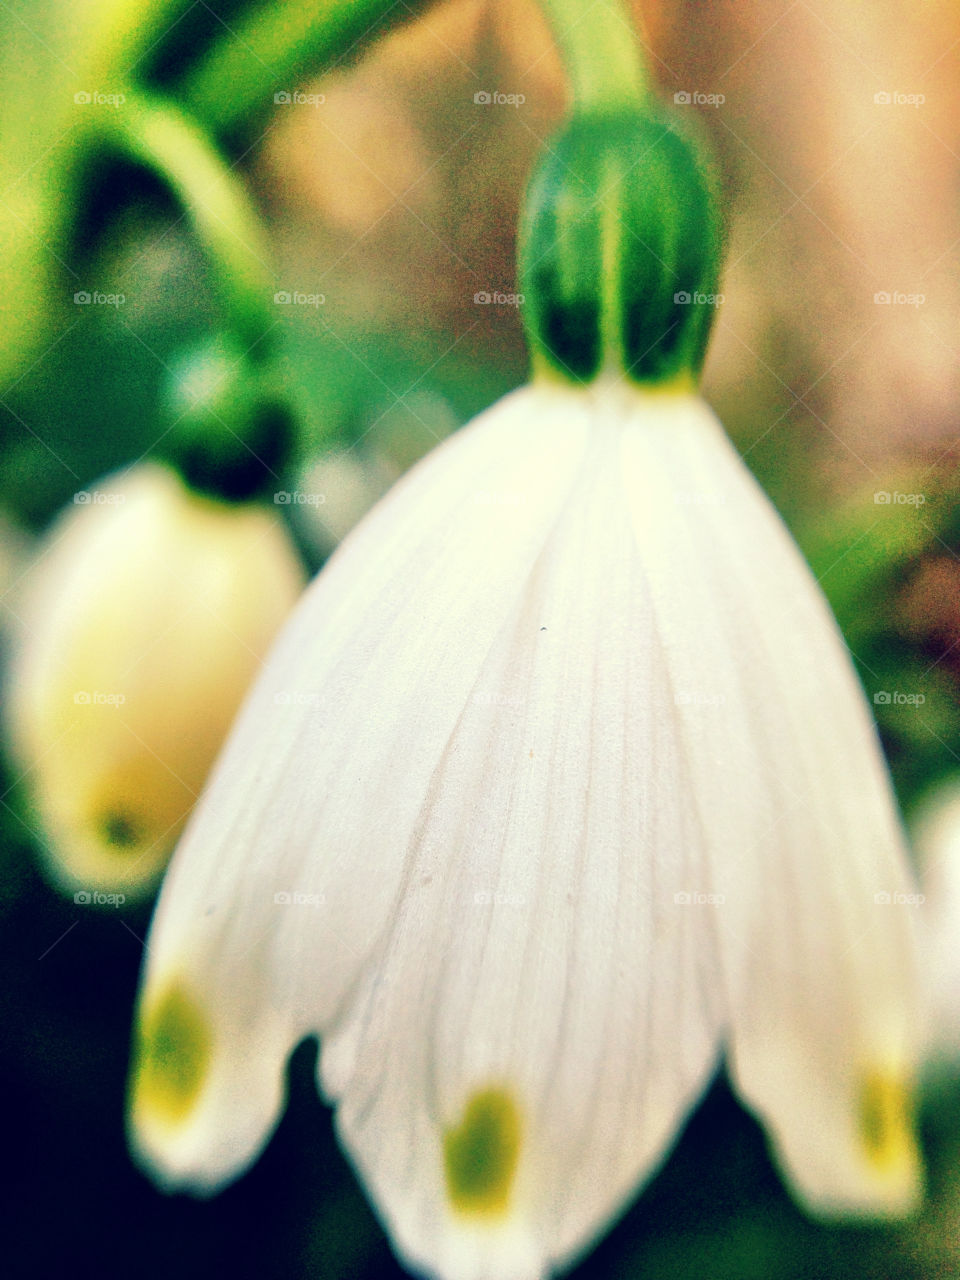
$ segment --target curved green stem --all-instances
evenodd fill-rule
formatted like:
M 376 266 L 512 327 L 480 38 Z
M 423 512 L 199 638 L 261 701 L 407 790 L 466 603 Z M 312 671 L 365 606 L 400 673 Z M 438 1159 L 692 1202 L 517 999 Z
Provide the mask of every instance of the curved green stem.
M 386 26 L 417 15 L 427 0 L 414 0 L 398 5 L 395 0 L 287 0 L 278 4 L 257 7 L 244 14 L 228 38 L 224 38 L 194 70 L 186 75 L 178 91 L 179 97 L 206 126 L 220 134 L 236 132 L 250 118 L 274 110 L 274 94 L 298 89 L 298 76 L 316 74 L 353 55 L 356 49 L 382 33 Z
M 91 86 L 108 90 L 125 89 L 139 76 L 142 62 L 154 48 L 160 46 L 195 4 L 195 0 L 99 0 L 98 4 L 90 6 L 76 26 L 73 36 L 76 47 L 70 55 L 91 79 L 82 81 L 79 87 Z
M 276 321 L 271 304 L 273 285 L 268 253 L 258 218 L 241 181 L 195 122 L 171 104 L 154 101 L 140 94 L 112 117 L 107 133 L 99 135 L 94 144 L 105 142 L 116 147 L 120 153 L 151 168 L 172 191 L 182 205 L 209 260 L 227 327 L 245 344 L 257 344 Z
M 648 74 L 632 22 L 621 0 L 539 0 L 550 25 L 570 79 L 575 111 L 620 107 L 642 101 L 649 91 Z

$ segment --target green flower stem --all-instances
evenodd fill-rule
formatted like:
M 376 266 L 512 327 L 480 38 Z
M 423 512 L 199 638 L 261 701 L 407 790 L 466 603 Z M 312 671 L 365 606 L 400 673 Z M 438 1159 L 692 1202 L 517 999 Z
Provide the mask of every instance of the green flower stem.
M 553 32 L 569 77 L 575 111 L 593 111 L 641 103 L 649 93 L 648 74 L 632 22 L 621 0 L 541 0 L 541 5 Z
M 250 119 L 274 109 L 274 93 L 298 89 L 298 77 L 315 74 L 346 58 L 368 40 L 382 34 L 386 21 L 396 22 L 425 7 L 425 0 L 396 5 L 396 0 L 287 0 L 245 13 L 237 25 L 181 83 L 177 95 L 208 128 L 221 135 L 239 132 Z
M 243 344 L 252 348 L 276 322 L 272 307 L 273 285 L 269 255 L 257 215 L 241 181 L 196 123 L 171 104 L 154 101 L 141 94 L 114 114 L 107 131 L 96 136 L 95 145 L 115 146 L 120 153 L 151 168 L 172 191 L 183 207 L 211 265 L 225 326 Z M 267 354 L 258 346 L 258 356 Z
M 98 4 L 89 6 L 77 20 L 69 58 L 74 65 L 83 69 L 77 88 L 112 92 L 120 89 L 126 92 L 139 75 L 143 63 L 155 48 L 160 47 L 194 6 L 195 0 L 99 0 Z

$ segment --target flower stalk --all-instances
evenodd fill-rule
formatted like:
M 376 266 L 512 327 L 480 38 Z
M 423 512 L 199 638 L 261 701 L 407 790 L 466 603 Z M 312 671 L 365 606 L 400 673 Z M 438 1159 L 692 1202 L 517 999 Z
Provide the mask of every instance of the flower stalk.
M 222 39 L 183 81 L 178 92 L 194 114 L 215 134 L 236 135 L 249 120 L 274 109 L 274 93 L 295 88 L 297 76 L 314 75 L 339 63 L 385 30 L 386 23 L 409 17 L 425 6 L 422 0 L 398 6 L 394 0 L 301 0 L 291 0 L 283 5 L 259 6 L 244 14 L 229 38 Z
M 650 94 L 649 75 L 632 23 L 620 0 L 599 0 L 598 4 L 585 0 L 541 0 L 541 7 L 551 27 L 569 78 L 574 111 L 587 113 L 621 108 L 626 105 L 643 103 Z
M 223 323 L 244 345 L 260 344 L 276 321 L 270 309 L 272 289 L 269 255 L 260 221 L 240 179 L 197 122 L 172 104 L 140 92 L 90 140 L 88 155 L 106 151 L 149 168 L 172 192 L 181 205 L 210 263 Z

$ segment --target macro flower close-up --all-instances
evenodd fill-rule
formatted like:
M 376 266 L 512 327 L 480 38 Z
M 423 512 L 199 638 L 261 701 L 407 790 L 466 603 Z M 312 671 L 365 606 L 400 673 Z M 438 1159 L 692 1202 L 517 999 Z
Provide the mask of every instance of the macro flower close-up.
M 960 1056 L 956 1052 L 956 800 L 960 741 L 960 545 L 956 346 L 960 27 L 940 2 L 919 32 L 893 0 L 853 15 L 836 2 L 675 6 L 624 0 L 444 0 L 440 3 L 131 0 L 89 15 L 46 1 L 0 20 L 11 47 L 1 226 L 8 247 L 0 483 L 3 912 L 12 1190 L 6 1274 L 209 1275 L 449 1280 L 701 1280 L 938 1280 L 960 1275 Z M 20 87 L 46 85 L 44 111 Z
M 737 1092 L 769 1127 L 783 1171 L 814 1210 L 896 1213 L 911 1209 L 919 1191 L 910 1115 L 917 1001 L 911 920 L 877 903 L 877 894 L 911 892 L 902 839 L 868 713 L 822 599 L 790 540 L 703 404 L 687 392 L 645 391 L 602 381 L 586 390 L 536 386 L 515 391 L 418 467 L 363 523 L 307 592 L 258 681 L 170 871 L 151 938 L 133 1102 L 134 1139 L 165 1180 L 207 1188 L 236 1173 L 257 1153 L 281 1106 L 283 1061 L 297 1038 L 322 1034 L 321 1085 L 337 1106 L 338 1129 L 410 1263 L 440 1277 L 537 1276 L 584 1247 L 655 1165 L 725 1050 Z M 504 507 L 495 539 L 487 523 L 490 500 Z M 831 700 L 829 724 L 810 712 L 817 696 Z

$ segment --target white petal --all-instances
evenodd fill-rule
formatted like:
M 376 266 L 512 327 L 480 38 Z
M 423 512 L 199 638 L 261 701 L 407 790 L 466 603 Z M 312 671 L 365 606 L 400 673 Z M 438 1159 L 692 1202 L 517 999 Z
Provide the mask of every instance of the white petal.
M 583 473 L 517 607 L 492 649 L 433 783 L 400 911 L 371 981 L 324 1043 L 323 1079 L 329 1093 L 339 1098 L 338 1125 L 409 1262 L 447 1280 L 522 1280 L 568 1260 L 601 1230 L 659 1159 L 716 1059 L 720 1021 L 715 951 L 709 921 L 676 906 L 675 895 L 704 876 L 665 670 L 619 474 L 621 422 L 611 415 L 594 423 L 595 437 Z M 520 1138 L 508 1206 L 488 1218 L 453 1205 L 444 1166 L 444 1135 L 456 1130 L 471 1101 L 489 1089 L 509 1098 L 518 1111 Z
M 242 698 L 276 632 L 302 589 L 301 568 L 277 517 L 258 506 L 231 507 L 188 492 L 169 469 L 149 463 L 105 479 L 91 495 L 94 501 L 73 506 L 50 528 L 27 575 L 17 647 L 9 676 L 8 722 L 31 795 L 35 798 L 52 873 L 72 888 L 134 891 L 150 889 L 167 859 Z
M 960 886 L 960 778 L 955 772 L 937 786 L 911 816 L 911 837 L 918 859 L 924 900 L 922 915 L 923 965 L 930 1002 L 929 1042 L 925 1047 L 935 1072 L 954 1075 L 960 1058 Z
M 658 607 L 675 688 L 700 696 L 681 705 L 695 799 L 713 862 L 712 885 L 727 899 L 716 915 L 723 928 L 721 951 L 733 1021 L 731 1063 L 737 1087 L 772 1129 L 775 1147 L 807 1203 L 824 1210 L 903 1211 L 917 1195 L 917 1172 L 905 1106 L 918 1041 L 914 931 L 909 897 L 913 892 L 900 830 L 874 728 L 839 634 L 812 576 L 778 518 L 704 406 L 676 404 L 675 421 L 659 443 L 639 430 L 629 437 L 634 510 L 660 603 Z M 650 478 L 658 458 L 663 469 L 660 485 Z
M 144 1151 L 174 1179 L 210 1186 L 249 1160 L 279 1108 L 282 1065 L 288 1046 L 305 1031 L 323 1031 L 322 1082 L 338 1103 L 338 1125 L 406 1259 L 445 1280 L 530 1280 L 581 1251 L 656 1164 L 711 1069 L 726 1023 L 740 1091 L 770 1121 L 781 1155 L 809 1200 L 819 1204 L 899 1205 L 909 1189 L 902 1169 L 879 1176 L 864 1152 L 864 1086 L 883 1140 L 891 1076 L 909 1066 L 909 938 L 902 915 L 873 911 L 878 873 L 892 892 L 908 881 L 884 774 L 865 709 L 831 623 L 795 548 L 700 402 L 603 388 L 586 393 L 532 389 L 511 396 L 418 467 L 359 528 L 306 596 L 248 704 L 175 862 L 153 931 L 146 1006 L 188 981 L 209 1029 L 210 1063 L 172 1137 L 139 1107 L 133 1115 Z M 478 1187 L 452 1171 L 470 1132 L 494 1143 Z M 822 722 L 809 712 L 823 693 L 831 701 Z
M 555 394 L 524 390 L 507 399 L 416 467 L 355 532 L 310 588 L 278 643 L 238 722 L 172 864 L 153 929 L 146 981 L 147 1000 L 186 973 L 211 1025 L 215 1067 L 175 1142 L 135 1107 L 134 1130 L 142 1149 L 171 1178 L 209 1185 L 238 1170 L 251 1157 L 277 1111 L 283 1058 L 296 1036 L 326 1027 L 384 932 L 401 892 L 408 852 L 435 772 L 487 656 L 523 589 L 579 466 L 589 423 L 582 411 L 546 417 L 539 406 Z M 263 1042 L 261 1072 L 274 1084 L 237 1100 L 257 1040 Z M 241 1125 L 249 1140 L 230 1142 L 237 1104 L 256 1114 Z

